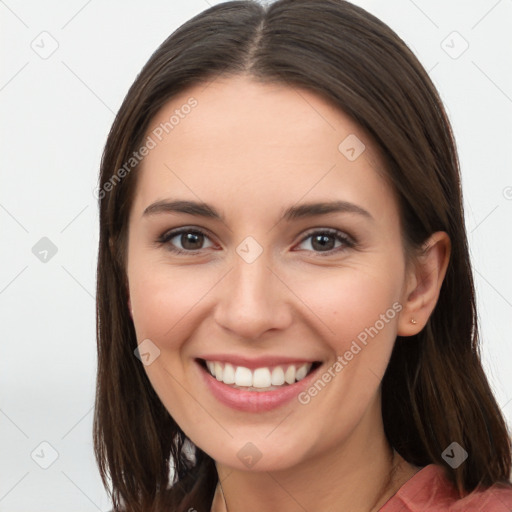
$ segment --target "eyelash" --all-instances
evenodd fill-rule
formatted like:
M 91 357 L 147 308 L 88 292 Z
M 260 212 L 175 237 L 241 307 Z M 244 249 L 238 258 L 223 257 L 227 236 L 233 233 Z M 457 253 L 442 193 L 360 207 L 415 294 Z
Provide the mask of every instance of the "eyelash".
M 326 235 L 332 237 L 341 242 L 342 242 L 343 246 L 331 249 L 327 251 L 308 251 L 314 253 L 321 257 L 329 256 L 347 249 L 354 248 L 356 244 L 355 240 L 339 230 L 328 228 L 311 230 L 303 237 L 299 243 L 300 245 L 314 235 Z M 194 255 L 199 253 L 203 249 L 193 250 L 188 250 L 180 249 L 170 243 L 170 240 L 182 234 L 187 234 L 202 235 L 209 239 L 207 234 L 201 230 L 196 228 L 185 228 L 187 227 L 165 232 L 157 239 L 157 243 L 161 245 L 167 245 L 168 250 L 176 254 L 185 255 Z

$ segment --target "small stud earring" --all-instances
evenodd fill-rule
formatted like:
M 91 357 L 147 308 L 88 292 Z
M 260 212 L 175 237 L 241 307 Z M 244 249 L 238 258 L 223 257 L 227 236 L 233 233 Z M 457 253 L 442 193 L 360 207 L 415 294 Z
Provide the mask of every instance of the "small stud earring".
M 413 324 L 417 324 L 417 321 L 413 318 L 411 318 L 410 322 Z

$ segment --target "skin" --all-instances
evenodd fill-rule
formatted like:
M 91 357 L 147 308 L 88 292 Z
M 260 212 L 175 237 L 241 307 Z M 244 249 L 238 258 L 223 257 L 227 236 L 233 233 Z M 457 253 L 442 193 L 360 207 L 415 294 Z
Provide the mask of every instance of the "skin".
M 418 469 L 392 453 L 382 426 L 380 385 L 397 335 L 410 336 L 422 330 L 436 303 L 449 258 L 450 244 L 446 233 L 433 233 L 423 256 L 413 263 L 407 260 L 402 241 L 398 205 L 392 189 L 384 179 L 379 156 L 367 134 L 347 116 L 317 94 L 281 84 L 262 84 L 242 75 L 192 87 L 167 103 L 152 121 L 149 133 L 193 96 L 199 103 L 143 160 L 130 214 L 127 253 L 128 300 L 139 343 L 148 338 L 160 349 L 160 356 L 144 369 L 164 405 L 190 439 L 215 460 L 229 512 L 314 510 L 318 512 L 338 510 L 375 511 Z M 212 351 L 256 357 L 262 355 L 294 356 L 323 362 L 320 375 L 343 354 L 362 331 L 374 324 L 396 302 L 403 307 L 307 406 L 295 400 L 275 410 L 257 414 L 234 410 L 218 402 L 204 385 L 194 358 Z M 371 218 L 355 213 L 333 213 L 286 222 L 280 219 L 284 209 L 297 203 L 345 200 L 369 212 Z M 171 198 L 207 202 L 223 214 L 225 222 L 182 213 L 142 214 L 154 202 Z M 183 226 L 202 230 L 206 235 L 195 254 L 176 254 L 156 240 L 164 233 Z M 338 230 L 357 240 L 353 248 L 331 238 L 328 254 L 309 235 L 327 228 Z M 367 147 L 355 161 L 350 161 L 337 148 L 349 134 L 355 134 Z M 254 262 L 246 263 L 235 250 L 247 236 L 252 236 L 264 250 Z M 262 458 L 250 469 L 236 455 L 249 441 L 256 446 Z M 181 236 L 171 238 L 174 246 L 185 250 Z

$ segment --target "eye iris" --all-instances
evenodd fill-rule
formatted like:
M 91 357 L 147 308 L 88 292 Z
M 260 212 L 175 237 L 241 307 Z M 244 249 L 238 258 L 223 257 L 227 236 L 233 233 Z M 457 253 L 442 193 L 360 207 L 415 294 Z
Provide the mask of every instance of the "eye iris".
M 185 249 L 194 250 L 198 249 L 203 241 L 204 237 L 202 234 L 196 233 L 183 233 L 181 237 L 181 241 L 182 245 Z M 199 242 L 199 247 L 193 243 L 198 244 Z
M 323 234 L 313 236 L 312 243 L 313 248 L 323 250 L 329 250 L 334 248 L 334 240 L 332 236 Z M 315 245 L 318 243 L 320 245 Z

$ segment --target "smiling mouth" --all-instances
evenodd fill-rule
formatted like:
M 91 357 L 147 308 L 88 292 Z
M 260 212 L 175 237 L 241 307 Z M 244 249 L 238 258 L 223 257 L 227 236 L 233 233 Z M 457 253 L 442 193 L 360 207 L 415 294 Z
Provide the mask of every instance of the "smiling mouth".
M 317 361 L 313 362 L 294 364 L 287 364 L 256 368 L 252 370 L 246 367 L 234 365 L 226 362 L 216 361 L 209 361 L 202 359 L 197 360 L 203 369 L 218 381 L 222 382 L 232 388 L 247 391 L 263 392 L 277 390 L 294 384 L 302 380 L 319 367 L 322 363 Z

